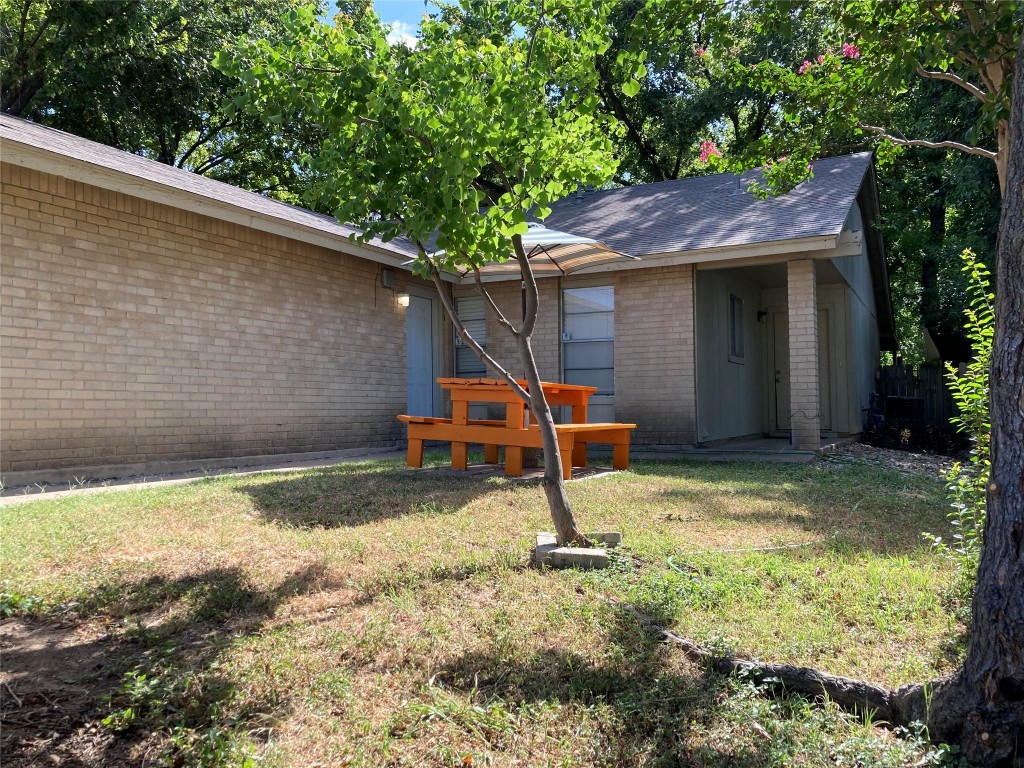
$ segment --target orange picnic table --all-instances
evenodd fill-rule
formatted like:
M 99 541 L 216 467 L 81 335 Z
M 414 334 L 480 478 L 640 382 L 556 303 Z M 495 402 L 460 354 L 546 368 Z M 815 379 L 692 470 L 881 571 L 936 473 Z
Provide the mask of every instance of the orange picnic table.
M 542 448 L 539 428 L 530 422 L 529 410 L 508 384 L 501 380 L 481 378 L 474 379 L 438 378 L 438 383 L 449 392 L 452 403 L 452 419 L 400 415 L 398 419 L 408 424 L 407 465 L 421 468 L 424 440 L 451 441 L 452 468 L 467 469 L 468 444 L 483 444 L 486 463 L 498 463 L 499 446 L 505 446 L 506 475 L 521 476 L 523 448 Z M 549 405 L 571 407 L 572 423 L 555 425 L 562 461 L 563 477 L 569 480 L 573 466 L 586 466 L 586 451 L 588 443 L 611 444 L 613 449 L 613 466 L 617 469 L 628 469 L 630 432 L 636 424 L 610 423 L 587 423 L 587 402 L 597 387 L 540 382 Z M 469 406 L 473 403 L 501 403 L 505 405 L 505 420 L 478 420 L 469 418 Z M 527 390 L 527 382 L 516 379 Z

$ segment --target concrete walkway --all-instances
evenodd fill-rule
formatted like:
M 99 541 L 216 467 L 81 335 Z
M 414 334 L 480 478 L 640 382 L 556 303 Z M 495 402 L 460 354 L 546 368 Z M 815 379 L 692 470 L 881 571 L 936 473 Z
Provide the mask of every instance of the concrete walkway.
M 0 492 L 0 507 L 41 498 L 60 498 L 64 496 L 121 490 L 134 490 L 187 483 L 211 477 L 252 475 L 267 472 L 292 472 L 366 460 L 405 459 L 405 450 L 399 448 L 353 449 L 331 452 L 231 458 L 201 461 L 143 465 L 126 465 L 5 474 L 3 488 Z M 784 439 L 753 439 L 705 447 L 669 446 L 650 448 L 635 445 L 630 453 L 633 460 L 677 460 L 806 463 L 854 440 L 823 440 L 818 452 L 794 451 Z M 470 468 L 470 472 L 481 477 L 505 476 L 501 467 L 479 465 Z M 606 474 L 607 470 L 593 468 L 589 471 L 574 470 L 574 478 L 585 479 Z M 424 471 L 463 475 L 449 468 L 438 467 Z M 524 472 L 524 480 L 536 480 L 543 471 Z M 610 451 L 592 450 L 594 456 L 610 455 Z M 447 451 L 447 446 L 430 447 L 431 451 Z
M 43 482 L 6 486 L 0 492 L 0 507 L 43 498 L 59 498 L 67 496 L 122 490 L 135 490 L 188 483 L 212 477 L 242 476 L 271 472 L 293 472 L 367 460 L 405 459 L 405 450 L 391 449 L 364 449 L 329 452 L 212 460 L 205 462 L 176 462 L 172 465 L 151 465 L 147 471 L 118 472 L 116 467 L 80 469 L 94 479 L 57 477 L 54 483 Z

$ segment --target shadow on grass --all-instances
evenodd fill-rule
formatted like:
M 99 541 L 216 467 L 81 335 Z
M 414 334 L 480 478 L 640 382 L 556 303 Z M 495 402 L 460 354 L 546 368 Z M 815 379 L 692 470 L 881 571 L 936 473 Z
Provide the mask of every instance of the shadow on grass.
M 472 696 L 476 702 L 502 701 L 510 710 L 525 704 L 544 704 L 554 701 L 587 709 L 600 708 L 592 717 L 600 739 L 614 752 L 602 752 L 602 765 L 645 765 L 667 767 L 728 765 L 737 768 L 759 768 L 772 764 L 771 746 L 762 740 L 724 744 L 710 743 L 696 735 L 715 719 L 723 717 L 721 703 L 727 696 L 727 683 L 723 677 L 694 668 L 692 675 L 668 664 L 674 652 L 642 630 L 629 615 L 612 611 L 612 644 L 619 650 L 614 661 L 602 662 L 556 648 L 544 649 L 524 657 L 482 652 L 467 653 L 453 660 L 439 670 L 434 679 L 439 686 Z
M 444 514 L 454 512 L 477 497 L 491 493 L 494 489 L 480 478 L 433 474 L 419 470 L 383 465 L 368 466 L 355 464 L 332 467 L 306 474 L 298 478 L 248 483 L 237 488 L 251 497 L 259 513 L 265 520 L 296 527 L 329 529 L 362 525 L 413 514 Z
M 919 551 L 925 546 L 922 531 L 946 536 L 949 532 L 941 480 L 862 465 L 780 465 L 762 464 L 664 463 L 646 462 L 632 469 L 636 474 L 694 481 L 694 486 L 662 490 L 661 499 L 687 513 L 697 508 L 711 509 L 710 517 L 746 525 L 779 524 L 795 527 L 829 539 L 825 544 L 840 552 L 867 551 L 891 555 Z M 749 500 L 763 508 L 751 510 L 744 500 Z
M 119 629 L 99 638 L 83 637 L 77 627 L 64 623 L 18 622 L 6 628 L 4 662 L 6 677 L 19 699 L 4 701 L 4 766 L 40 765 L 47 758 L 68 766 L 136 765 L 144 752 L 152 760 L 161 754 L 168 764 L 242 764 L 248 745 L 237 740 L 237 725 L 284 714 L 282 703 L 241 691 L 220 661 L 226 647 L 260 631 L 282 601 L 317 587 L 325 572 L 317 563 L 297 571 L 269 590 L 260 589 L 238 568 L 217 568 L 176 578 L 157 576 L 108 586 L 72 607 L 80 617 L 106 618 Z
M 521 572 L 531 566 L 523 559 L 518 549 L 497 550 L 488 556 L 477 557 L 468 562 L 450 563 L 436 563 L 424 569 L 401 569 L 389 570 L 360 586 L 360 594 L 352 603 L 356 606 L 372 605 L 383 596 L 391 596 L 408 589 L 422 590 L 430 585 L 465 582 L 484 573 L 496 578 L 500 573 Z

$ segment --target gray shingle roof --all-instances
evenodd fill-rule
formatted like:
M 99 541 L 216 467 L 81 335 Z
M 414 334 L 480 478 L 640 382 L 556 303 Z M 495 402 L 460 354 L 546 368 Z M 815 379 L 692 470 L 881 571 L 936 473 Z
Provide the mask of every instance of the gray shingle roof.
M 752 244 L 817 236 L 836 236 L 840 232 L 872 160 L 869 152 L 816 161 L 813 178 L 783 196 L 759 201 L 749 193 L 737 194 L 756 173 L 743 174 L 741 187 L 735 174 L 722 174 L 586 193 L 581 201 L 573 195 L 554 204 L 544 226 L 599 240 L 618 251 L 639 256 L 650 254 Z M 323 215 L 79 137 L 7 115 L 0 115 L 0 137 L 139 178 L 165 187 L 229 205 L 257 215 L 313 229 L 342 240 L 359 231 Z M 374 239 L 373 246 L 406 258 L 415 257 L 415 247 L 401 239 L 387 243 Z
M 291 205 L 206 177 L 117 149 L 55 129 L 0 113 L 0 140 L 11 140 L 148 181 L 166 187 L 239 208 L 254 214 L 309 228 L 344 239 L 359 231 L 355 228 L 341 224 L 333 217 L 322 215 L 298 206 Z M 401 256 L 410 257 L 416 253 L 411 244 L 389 243 L 373 240 L 373 245 Z
M 817 160 L 813 167 L 813 178 L 782 196 L 759 201 L 750 193 L 737 194 L 757 173 L 744 173 L 739 186 L 737 174 L 721 174 L 607 190 L 585 192 L 581 201 L 574 196 L 556 202 L 544 224 L 548 227 L 596 239 L 621 252 L 637 255 L 699 250 L 712 247 L 737 246 L 817 236 L 838 236 L 872 161 L 870 152 Z

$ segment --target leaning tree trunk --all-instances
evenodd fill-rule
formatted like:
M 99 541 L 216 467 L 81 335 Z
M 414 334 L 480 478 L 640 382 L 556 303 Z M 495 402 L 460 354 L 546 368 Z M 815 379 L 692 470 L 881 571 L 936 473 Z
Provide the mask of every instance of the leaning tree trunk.
M 520 338 L 518 343 L 530 394 L 529 407 L 541 433 L 544 455 L 544 475 L 542 483 L 547 499 L 553 523 L 560 543 L 574 543 L 585 544 L 585 537 L 579 529 L 566 492 L 562 471 L 561 457 L 552 413 L 542 390 L 539 373 L 529 338 Z
M 517 328 L 505 317 L 486 290 L 477 273 L 477 288 L 503 328 L 514 338 L 529 389 L 525 392 L 509 371 L 487 353 L 468 332 L 460 319 L 439 273 L 435 269 L 433 280 L 443 305 L 459 336 L 472 349 L 479 359 L 498 373 L 530 408 L 541 435 L 544 454 L 544 477 L 542 482 L 559 543 L 584 546 L 589 543 L 579 527 L 569 501 L 562 475 L 561 457 L 552 413 L 541 387 L 539 371 L 532 348 L 532 335 L 538 316 L 538 290 L 533 272 L 519 236 L 514 236 L 513 241 L 516 256 L 521 268 L 526 299 L 521 327 Z M 423 244 L 418 244 L 421 252 L 426 253 Z
M 997 248 L 995 324 L 990 382 L 991 446 L 992 463 L 987 501 L 987 517 L 973 603 L 970 643 L 964 663 L 954 676 L 936 687 L 926 719 L 933 738 L 960 744 L 968 758 L 987 766 L 1007 765 L 1024 755 L 1024 76 L 1017 76 L 1013 82 L 1005 190 Z M 1024 39 L 1017 53 L 1015 71 L 1024 75 Z
M 532 334 L 538 316 L 539 298 L 536 280 L 520 236 L 514 236 L 513 244 L 522 275 L 525 294 L 525 309 L 522 328 L 515 338 L 529 389 L 529 406 L 541 434 L 544 456 L 544 477 L 542 483 L 547 499 L 559 543 L 584 545 L 588 543 L 584 534 L 580 531 L 568 498 L 562 473 L 562 462 L 552 413 L 542 389 L 539 371 L 532 349 Z

